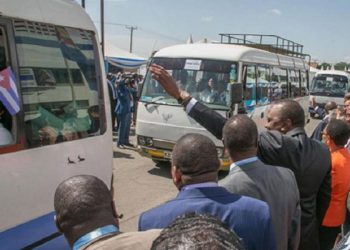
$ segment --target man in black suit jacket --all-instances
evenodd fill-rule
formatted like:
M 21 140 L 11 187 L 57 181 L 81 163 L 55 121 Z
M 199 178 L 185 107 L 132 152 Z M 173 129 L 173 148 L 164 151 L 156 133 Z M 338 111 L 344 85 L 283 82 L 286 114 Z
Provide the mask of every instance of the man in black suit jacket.
M 271 105 L 267 115 L 267 121 L 266 128 L 269 130 L 260 133 L 258 147 L 258 157 L 264 162 L 268 164 L 286 167 L 293 171 L 297 181 L 300 195 L 302 215 L 301 218 L 301 236 L 299 249 L 312 250 L 319 250 L 318 233 L 318 229 L 329 205 L 331 190 L 331 178 L 330 174 L 331 166 L 330 153 L 326 146 L 321 143 L 307 137 L 304 129 L 305 117 L 303 109 L 297 102 L 290 100 L 282 100 Z M 222 139 L 222 130 L 227 119 L 189 96 L 187 92 L 179 89 L 172 78 L 163 67 L 153 64 L 150 68 L 154 79 L 158 81 L 168 93 L 179 101 L 185 108 L 187 113 L 195 120 L 215 136 L 219 139 Z

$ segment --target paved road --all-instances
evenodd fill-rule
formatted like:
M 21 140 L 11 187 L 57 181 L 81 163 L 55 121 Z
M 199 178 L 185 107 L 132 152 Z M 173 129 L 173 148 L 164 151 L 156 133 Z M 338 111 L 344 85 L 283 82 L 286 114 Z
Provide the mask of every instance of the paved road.
M 170 174 L 170 167 L 165 165 L 160 166 L 155 164 L 150 159 L 142 157 L 134 150 L 130 149 L 120 149 L 116 147 L 114 142 L 114 177 L 115 197 L 117 209 L 119 213 L 124 215 L 120 222 L 121 231 L 137 231 L 137 224 L 140 213 L 166 201 L 176 196 L 177 190 L 173 184 Z M 307 133 L 310 133 L 319 121 L 317 120 L 312 120 L 310 124 L 306 126 Z M 135 144 L 135 137 L 132 133 L 131 142 Z M 224 173 L 219 176 L 224 178 Z

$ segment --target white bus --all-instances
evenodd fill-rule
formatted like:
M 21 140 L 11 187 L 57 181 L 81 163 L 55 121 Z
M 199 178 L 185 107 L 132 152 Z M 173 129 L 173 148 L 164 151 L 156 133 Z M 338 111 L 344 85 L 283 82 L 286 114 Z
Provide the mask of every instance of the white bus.
M 315 75 L 312 81 L 310 89 L 310 113 L 313 115 L 318 113 L 321 111 L 315 111 L 317 106 L 317 108 L 323 109 L 325 105 L 328 101 L 333 101 L 339 105 L 343 106 L 343 99 L 345 94 L 350 91 L 350 84 L 349 82 L 350 78 L 350 74 L 344 71 L 334 70 L 319 70 Z
M 110 109 L 103 57 L 98 41 L 98 35 L 93 23 L 87 14 L 74 0 L 10 0 L 0 0 L 0 74 L 12 72 L 15 90 L 18 94 L 20 111 L 12 115 L 3 96 L 7 89 L 1 76 L 0 83 L 0 249 L 69 249 L 69 245 L 55 227 L 53 207 L 54 192 L 59 183 L 71 176 L 85 174 L 97 176 L 110 186 L 112 179 L 112 168 L 113 160 Z M 11 140 L 4 141 L 4 132 L 11 135 Z
M 302 58 L 290 57 L 240 45 L 224 44 L 185 44 L 162 49 L 153 56 L 151 62 L 164 66 L 176 80 L 179 86 L 187 91 L 198 100 L 204 103 L 226 117 L 241 111 L 246 113 L 255 120 L 259 128 L 263 128 L 267 105 L 272 101 L 284 98 L 292 98 L 299 101 L 304 108 L 307 116 L 308 102 L 308 65 Z M 166 94 L 162 87 L 148 73 L 145 79 L 138 107 L 136 131 L 138 144 L 141 154 L 152 158 L 155 162 L 162 161 L 169 161 L 174 143 L 183 135 L 187 133 L 199 133 L 207 135 L 216 143 L 219 156 L 223 157 L 223 147 L 222 142 L 218 140 L 187 115 L 175 99 Z M 228 97 L 230 86 L 236 83 L 243 83 L 244 100 L 241 105 L 233 105 Z M 229 165 L 227 158 L 222 160 L 222 169 L 227 169 Z

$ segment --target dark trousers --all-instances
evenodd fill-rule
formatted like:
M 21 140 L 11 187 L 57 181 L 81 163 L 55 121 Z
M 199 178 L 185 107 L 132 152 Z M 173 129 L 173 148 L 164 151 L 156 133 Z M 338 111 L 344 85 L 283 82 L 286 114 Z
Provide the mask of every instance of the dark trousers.
M 333 248 L 334 246 L 335 241 L 338 235 L 341 231 L 341 226 L 335 227 L 328 227 L 320 226 L 319 231 L 320 249 L 323 250 L 329 250 Z
M 116 116 L 115 111 L 116 103 L 115 101 L 111 101 L 111 112 L 112 126 L 112 130 L 116 129 L 115 128 L 115 124 Z

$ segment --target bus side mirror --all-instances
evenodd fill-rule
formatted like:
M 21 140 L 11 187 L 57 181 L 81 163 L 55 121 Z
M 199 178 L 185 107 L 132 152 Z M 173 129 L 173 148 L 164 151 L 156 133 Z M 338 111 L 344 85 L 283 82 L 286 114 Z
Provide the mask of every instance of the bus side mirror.
M 244 84 L 240 83 L 229 84 L 229 93 L 230 103 L 233 104 L 241 103 L 243 100 L 243 85 Z

